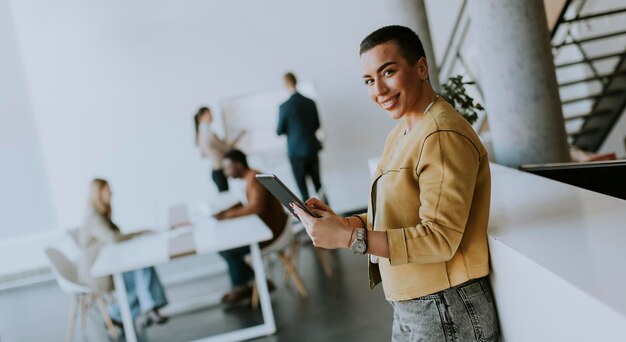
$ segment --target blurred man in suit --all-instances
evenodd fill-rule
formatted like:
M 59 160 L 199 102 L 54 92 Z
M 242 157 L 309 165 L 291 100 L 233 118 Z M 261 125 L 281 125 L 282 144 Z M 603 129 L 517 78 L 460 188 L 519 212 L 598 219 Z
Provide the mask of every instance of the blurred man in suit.
M 288 149 L 288 155 L 296 182 L 302 195 L 302 199 L 306 201 L 309 197 L 306 181 L 306 177 L 310 176 L 313 182 L 316 192 L 318 192 L 322 186 L 320 178 L 318 153 L 322 148 L 321 144 L 315 135 L 316 131 L 320 128 L 320 124 L 316 105 L 314 101 L 300 94 L 297 90 L 297 79 L 293 73 L 289 72 L 284 75 L 285 85 L 288 91 L 292 94 L 289 99 L 279 106 L 279 118 L 277 130 L 278 135 L 287 135 Z

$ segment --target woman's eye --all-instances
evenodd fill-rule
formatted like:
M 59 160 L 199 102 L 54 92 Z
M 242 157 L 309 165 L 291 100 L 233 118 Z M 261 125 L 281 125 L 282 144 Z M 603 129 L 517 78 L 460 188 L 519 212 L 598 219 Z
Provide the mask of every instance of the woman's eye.
M 395 71 L 390 69 L 391 70 L 387 70 L 383 71 L 383 76 L 388 76 L 392 75 Z
M 374 83 L 373 79 L 368 79 L 364 81 L 364 84 L 368 86 L 372 85 Z

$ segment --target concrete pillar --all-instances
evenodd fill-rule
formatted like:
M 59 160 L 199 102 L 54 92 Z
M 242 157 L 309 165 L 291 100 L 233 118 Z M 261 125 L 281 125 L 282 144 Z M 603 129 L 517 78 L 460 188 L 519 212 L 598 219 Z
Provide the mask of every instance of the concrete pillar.
M 477 60 L 479 70 L 477 78 L 483 90 L 485 106 L 488 116 L 496 161 L 501 164 L 516 167 L 523 164 L 565 162 L 570 161 L 569 152 L 549 35 L 543 1 L 539 0 L 472 0 L 467 2 L 471 23 L 471 34 L 479 46 L 480 56 Z
M 392 18 L 395 24 L 405 26 L 414 30 L 419 36 L 425 51 L 429 66 L 429 76 L 432 87 L 437 92 L 440 88 L 440 84 L 438 76 L 437 65 L 434 53 L 426 9 L 424 0 L 387 0 L 389 8 L 391 9 Z

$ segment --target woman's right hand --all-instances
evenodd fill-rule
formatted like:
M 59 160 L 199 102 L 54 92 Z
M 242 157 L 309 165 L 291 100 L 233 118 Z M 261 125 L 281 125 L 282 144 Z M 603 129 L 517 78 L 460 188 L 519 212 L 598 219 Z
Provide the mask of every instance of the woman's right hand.
M 348 248 L 350 243 L 351 237 L 353 231 L 340 216 L 337 216 L 325 203 L 324 206 L 327 210 L 321 209 L 315 209 L 311 206 L 307 206 L 319 217 L 312 216 L 297 204 L 291 203 L 291 206 L 295 213 L 302 223 L 314 246 L 329 249 L 344 248 Z

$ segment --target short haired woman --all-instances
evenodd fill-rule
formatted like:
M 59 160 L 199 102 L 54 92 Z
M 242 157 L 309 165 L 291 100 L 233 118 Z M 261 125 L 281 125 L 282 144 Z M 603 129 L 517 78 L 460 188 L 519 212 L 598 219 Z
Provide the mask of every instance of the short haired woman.
M 337 216 L 327 205 L 316 199 L 305 202 L 322 218 L 314 218 L 295 205 L 294 209 L 302 221 L 315 246 L 327 248 L 350 248 L 357 254 L 369 254 L 369 275 L 371 288 L 382 281 L 386 298 L 392 305 L 394 311 L 392 341 L 496 341 L 499 336 L 499 324 L 488 278 L 489 258 L 487 239 L 490 199 L 490 173 L 487 153 L 473 129 L 454 108 L 434 92 L 428 79 L 428 62 L 418 36 L 410 29 L 400 26 L 388 26 L 371 33 L 360 44 L 360 57 L 363 80 L 371 99 L 398 124 L 388 135 L 380 162 L 372 180 L 370 201 L 367 214 L 344 218 Z

